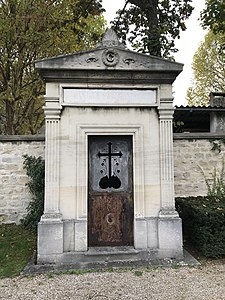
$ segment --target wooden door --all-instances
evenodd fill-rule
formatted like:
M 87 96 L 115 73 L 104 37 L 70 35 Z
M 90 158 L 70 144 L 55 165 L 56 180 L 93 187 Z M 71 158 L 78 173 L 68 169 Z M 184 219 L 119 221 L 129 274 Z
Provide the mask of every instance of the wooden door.
M 132 136 L 90 136 L 88 145 L 89 147 L 89 181 L 88 185 L 89 189 L 88 194 L 88 243 L 89 247 L 98 246 L 112 246 L 133 245 L 133 216 L 134 212 L 133 205 L 133 170 L 132 147 Z

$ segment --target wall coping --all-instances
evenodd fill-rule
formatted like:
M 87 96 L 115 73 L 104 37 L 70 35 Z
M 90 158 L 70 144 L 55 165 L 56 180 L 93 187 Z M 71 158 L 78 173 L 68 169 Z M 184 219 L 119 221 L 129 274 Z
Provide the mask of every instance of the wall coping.
M 20 142 L 33 141 L 45 141 L 45 135 L 41 135 L 43 134 L 39 135 L 0 135 L 0 142 L 12 142 L 16 141 Z
M 225 133 L 215 133 L 206 132 L 202 133 L 175 133 L 173 134 L 173 138 L 174 140 L 189 139 L 224 139 L 225 137 Z M 39 134 L 41 135 L 0 135 L 0 142 L 23 141 L 45 141 L 45 135 L 43 134 Z
M 225 133 L 216 133 L 204 132 L 200 133 L 196 132 L 194 133 L 174 133 L 173 135 L 173 139 L 176 140 L 200 139 L 213 139 L 211 140 L 218 139 L 224 139 L 225 137 Z

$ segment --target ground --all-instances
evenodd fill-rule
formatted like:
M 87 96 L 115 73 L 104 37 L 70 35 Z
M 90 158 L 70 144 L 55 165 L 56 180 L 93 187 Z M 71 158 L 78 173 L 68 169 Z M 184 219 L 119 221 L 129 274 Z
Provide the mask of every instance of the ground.
M 178 267 L 177 265 L 167 268 L 149 268 L 151 269 L 142 268 L 130 270 L 112 270 L 90 273 L 76 272 L 75 274 L 67 273 L 54 274 L 50 273 L 41 275 L 0 279 L 0 300 L 7 300 L 20 299 L 24 300 L 67 299 L 85 300 L 90 299 L 100 300 L 104 299 L 113 300 L 122 299 L 137 300 L 142 299 L 173 300 L 177 299 L 181 300 L 185 299 L 206 300 L 220 300 L 225 299 L 225 260 L 212 261 L 208 260 L 202 262 L 201 266 L 191 267 Z

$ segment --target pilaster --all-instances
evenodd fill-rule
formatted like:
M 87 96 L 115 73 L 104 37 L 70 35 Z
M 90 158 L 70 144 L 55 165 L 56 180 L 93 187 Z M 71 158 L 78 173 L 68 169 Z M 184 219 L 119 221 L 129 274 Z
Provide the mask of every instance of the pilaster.
M 61 255 L 63 252 L 63 223 L 59 208 L 59 139 L 60 131 L 59 127 L 61 108 L 58 97 L 45 97 L 46 103 L 44 108 L 46 123 L 46 132 L 45 155 L 45 189 L 44 212 L 38 225 L 38 244 L 37 242 L 38 254 L 37 259 L 39 263 L 44 263 L 57 258 L 57 255 Z
M 59 97 L 45 97 L 46 103 L 44 108 L 46 123 L 46 133 L 45 156 L 45 193 L 44 214 L 42 217 L 41 221 L 54 219 L 56 221 L 61 219 L 59 208 L 59 145 L 59 137 L 60 131 L 59 126 L 61 110 L 61 106 L 59 104 Z
M 175 210 L 174 191 L 174 173 L 173 150 L 173 137 L 172 126 L 174 109 L 173 106 L 173 98 L 168 98 L 166 99 L 161 99 L 160 104 L 159 111 L 160 133 L 160 173 L 161 195 L 161 204 L 160 217 L 166 217 L 179 216 Z
M 173 135 L 172 126 L 174 109 L 173 106 L 173 98 L 160 99 L 159 115 L 160 129 L 160 168 L 161 200 L 161 208 L 159 213 L 158 224 L 158 238 L 159 256 L 164 257 L 168 257 L 181 258 L 183 255 L 182 228 L 182 224 L 178 214 L 175 208 L 174 189 L 174 173 L 173 150 Z

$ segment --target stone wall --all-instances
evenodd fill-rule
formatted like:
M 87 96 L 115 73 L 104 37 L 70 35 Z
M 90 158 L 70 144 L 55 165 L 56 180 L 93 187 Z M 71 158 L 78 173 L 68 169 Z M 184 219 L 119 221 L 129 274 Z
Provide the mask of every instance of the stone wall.
M 199 134 L 191 133 L 186 134 L 174 134 L 174 162 L 175 168 L 174 172 L 175 180 L 175 196 L 195 196 L 207 194 L 207 187 L 205 181 L 206 177 L 211 183 L 215 168 L 219 172 L 221 170 L 225 152 L 225 146 L 223 142 L 224 136 L 210 133 Z M 23 168 L 23 155 L 26 154 L 36 156 L 44 156 L 44 136 L 0 136 L 0 222 L 14 222 L 19 223 L 19 220 L 25 215 L 27 205 L 31 197 L 25 185 L 27 181 L 26 171 Z
M 36 156 L 43 156 L 44 152 L 44 136 L 0 136 L 0 223 L 3 222 L 9 223 L 14 222 L 19 223 L 19 221 L 25 214 L 27 205 L 31 197 L 28 190 L 25 185 L 28 179 L 26 175 L 26 170 L 23 169 L 23 164 L 24 158 L 22 156 L 26 154 Z
M 174 165 L 175 187 L 175 197 L 186 196 L 203 196 L 207 194 L 207 190 L 206 179 L 211 185 L 215 170 L 219 176 L 223 163 L 225 151 L 225 146 L 223 141 L 224 137 L 223 135 L 208 133 L 184 133 L 182 134 L 174 134 Z

